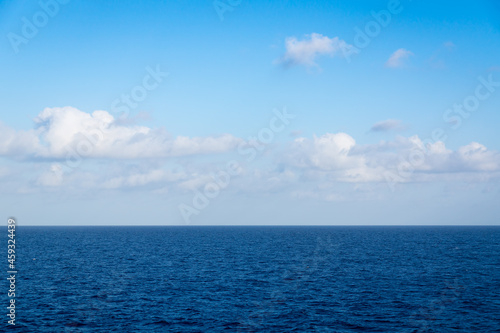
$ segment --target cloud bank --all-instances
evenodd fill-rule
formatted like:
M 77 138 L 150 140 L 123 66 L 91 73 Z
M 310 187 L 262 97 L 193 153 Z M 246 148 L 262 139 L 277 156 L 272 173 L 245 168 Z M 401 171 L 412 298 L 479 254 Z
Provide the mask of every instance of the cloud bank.
M 230 159 L 240 163 L 238 171 L 231 180 L 231 188 L 241 192 L 262 193 L 281 191 L 295 197 L 321 197 L 328 201 L 343 200 L 345 194 L 330 191 L 342 184 L 367 184 L 453 182 L 488 182 L 500 180 L 500 153 L 489 149 L 480 143 L 472 142 L 453 150 L 449 148 L 441 141 L 426 143 L 417 136 L 406 137 L 398 136 L 394 140 L 361 145 L 348 133 L 326 133 L 309 137 L 302 136 L 298 133 L 286 143 L 269 145 L 256 163 L 247 163 L 247 157 L 241 154 L 236 147 L 247 141 L 229 134 L 213 137 L 172 137 L 163 129 L 156 129 L 116 121 L 112 115 L 105 111 L 95 111 L 90 114 L 71 107 L 45 109 L 35 119 L 35 128 L 27 131 L 16 131 L 4 125 L 0 125 L 0 155 L 16 163 L 24 171 L 18 172 L 9 165 L 2 166 L 0 173 L 4 184 L 19 184 L 13 191 L 24 192 L 65 190 L 126 190 L 138 188 L 165 193 L 175 191 L 182 193 L 204 188 Z M 372 131 L 388 131 L 400 127 L 400 122 L 396 120 L 387 120 L 373 125 Z M 78 154 L 90 162 L 75 167 L 68 165 L 68 155 Z M 220 153 L 225 153 L 224 157 L 222 163 Z M 203 158 L 192 158 L 204 154 Z

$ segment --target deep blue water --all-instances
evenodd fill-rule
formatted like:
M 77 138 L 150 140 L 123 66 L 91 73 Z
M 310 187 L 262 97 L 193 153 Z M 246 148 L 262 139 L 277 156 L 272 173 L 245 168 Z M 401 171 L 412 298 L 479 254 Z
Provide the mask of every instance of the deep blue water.
M 27 227 L 17 226 L 17 331 L 28 332 L 368 332 L 500 332 L 500 227 Z M 4 304 L 8 301 L 5 291 Z

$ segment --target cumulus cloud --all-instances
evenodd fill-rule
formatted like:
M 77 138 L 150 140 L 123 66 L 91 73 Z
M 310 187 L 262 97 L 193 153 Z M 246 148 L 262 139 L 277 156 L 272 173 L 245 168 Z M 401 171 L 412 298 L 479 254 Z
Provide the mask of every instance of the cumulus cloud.
M 20 157 L 31 154 L 40 158 L 28 160 L 38 164 L 27 171 L 5 178 L 16 178 L 18 183 L 26 182 L 26 177 L 30 177 L 29 186 L 16 186 L 29 192 L 37 187 L 53 191 L 68 189 L 101 189 L 108 190 L 138 188 L 184 193 L 202 188 L 209 182 L 213 182 L 213 175 L 223 169 L 213 158 L 193 159 L 182 159 L 180 166 L 165 157 L 228 152 L 244 141 L 229 134 L 216 137 L 172 137 L 164 130 L 131 124 L 117 123 L 114 117 L 105 111 L 94 111 L 91 115 L 71 107 L 46 109 L 35 118 L 36 128 L 29 131 L 16 131 L 2 125 L 0 133 L 0 155 Z M 484 182 L 490 179 L 500 179 L 500 154 L 475 141 L 456 149 L 450 149 L 441 141 L 427 142 L 416 136 L 407 137 L 399 136 L 390 141 L 384 141 L 374 144 L 360 144 L 348 133 L 327 133 L 310 138 L 301 136 L 299 132 L 288 144 L 269 147 L 270 154 L 263 154 L 257 166 L 243 163 L 241 172 L 231 180 L 231 186 L 242 192 L 263 192 L 286 191 L 300 197 L 319 191 L 318 197 L 327 200 L 339 200 L 332 192 L 341 183 L 348 187 L 354 184 L 380 186 L 387 182 L 387 173 L 395 175 L 392 179 L 397 182 L 461 181 L 467 180 Z M 98 169 L 95 163 L 72 169 L 66 164 L 68 153 L 100 160 Z M 396 120 L 387 120 L 373 125 L 372 131 L 385 131 L 397 129 L 401 124 Z M 239 161 L 245 161 L 245 156 L 231 156 Z
M 354 47 L 337 37 L 330 38 L 317 33 L 312 33 L 311 35 L 307 35 L 305 39 L 299 40 L 295 37 L 290 37 L 286 38 L 285 43 L 286 50 L 285 54 L 279 62 L 287 66 L 300 65 L 311 66 L 315 66 L 317 65 L 315 61 L 319 56 L 325 55 L 332 56 L 346 54 L 344 52 Z
M 349 155 L 350 150 L 355 146 L 355 141 L 352 137 L 345 133 L 338 133 L 336 134 L 328 133 L 320 137 L 314 136 L 312 140 L 301 138 L 295 139 L 292 148 L 295 154 L 293 159 L 297 165 L 306 166 L 310 166 L 325 170 L 338 169 L 344 169 L 358 165 L 359 161 Z
M 490 151 L 483 145 L 476 142 L 473 142 L 469 144 L 458 149 L 457 154 L 459 159 L 459 163 L 463 166 L 465 170 L 470 171 L 498 171 L 500 166 L 500 154 L 497 152 Z
M 291 144 L 287 153 L 283 158 L 285 163 L 301 171 L 303 175 L 309 179 L 320 181 L 347 182 L 386 182 L 388 173 L 393 174 L 395 180 L 399 182 L 442 180 L 457 179 L 454 175 L 463 174 L 461 179 L 474 178 L 479 175 L 492 177 L 500 173 L 500 154 L 495 151 L 491 151 L 481 144 L 473 142 L 454 151 L 447 148 L 442 141 L 424 143 L 417 135 L 408 138 L 399 137 L 392 141 L 371 145 L 358 145 L 352 137 L 344 133 L 328 133 L 322 136 L 311 139 L 303 138 L 298 138 Z
M 382 121 L 377 123 L 372 126 L 370 130 L 373 132 L 381 132 L 394 131 L 398 131 L 404 129 L 404 127 L 401 122 L 400 120 L 392 119 L 387 119 L 389 120 Z
M 296 138 L 270 161 L 267 156 L 263 156 L 264 161 L 257 166 L 247 165 L 235 177 L 231 177 L 231 184 L 228 188 L 235 193 L 287 193 L 297 198 L 308 198 L 327 201 L 337 201 L 355 197 L 359 199 L 375 199 L 383 191 L 387 191 L 388 182 L 399 183 L 459 182 L 482 183 L 500 180 L 500 154 L 474 141 L 455 150 L 447 148 L 443 141 L 426 143 L 417 136 L 407 137 L 398 137 L 391 141 L 383 141 L 377 144 L 365 145 L 358 144 L 351 136 L 345 133 L 327 133 L 320 136 Z M 73 169 L 65 167 L 62 163 L 53 163 L 48 166 L 45 162 L 39 162 L 44 168 L 34 183 L 23 187 L 25 192 L 50 191 L 125 190 L 139 189 L 143 191 L 159 191 L 163 193 L 176 193 L 180 195 L 203 189 L 210 183 L 214 182 L 213 176 L 222 170 L 224 166 L 211 163 L 190 161 L 185 165 L 171 165 L 168 161 L 154 162 L 147 160 L 100 163 L 99 170 L 89 164 Z
M 400 48 L 393 53 L 386 62 L 384 66 L 391 68 L 400 68 L 404 66 L 406 62 L 406 61 L 413 53 L 403 48 Z
M 500 171 L 500 153 L 488 150 L 485 146 L 475 142 L 460 147 L 454 151 L 445 147 L 445 143 L 441 141 L 433 142 L 425 144 L 418 136 L 414 136 L 407 139 L 409 145 L 400 147 L 396 152 L 398 156 L 409 161 L 411 160 L 410 155 L 415 157 L 411 167 L 416 170 L 415 178 L 422 174 L 434 174 L 438 173 L 440 178 L 444 179 L 443 175 L 447 174 L 468 173 L 494 173 Z M 398 166 L 409 162 L 403 162 L 399 161 Z
M 306 172 L 307 176 L 313 178 L 322 177 L 327 173 L 330 179 L 337 181 L 345 181 L 349 182 L 364 181 L 372 181 L 378 179 L 376 169 L 372 169 L 368 167 L 366 157 L 362 154 L 355 153 L 356 142 L 352 137 L 345 133 L 328 133 L 319 137 L 315 136 L 311 139 L 303 138 L 298 138 L 294 140 L 285 159 L 287 163 Z
M 60 159 L 67 158 L 122 158 L 126 159 L 143 158 L 153 158 L 227 152 L 237 147 L 242 140 L 231 135 L 227 134 L 216 137 L 192 137 L 180 136 L 173 138 L 163 129 L 153 129 L 149 127 L 125 124 L 116 122 L 114 117 L 106 111 L 98 110 L 90 114 L 71 107 L 64 107 L 60 108 L 45 108 L 35 119 L 36 129 L 26 132 L 18 132 L 8 128 L 3 128 L 0 135 L 0 155 L 31 155 L 39 157 Z

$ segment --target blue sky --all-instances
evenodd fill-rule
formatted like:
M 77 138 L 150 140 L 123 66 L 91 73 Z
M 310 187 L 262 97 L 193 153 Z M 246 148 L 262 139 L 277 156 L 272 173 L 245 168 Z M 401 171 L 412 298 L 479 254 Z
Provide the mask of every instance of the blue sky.
M 0 120 L 0 195 L 2 211 L 32 225 L 65 224 L 498 224 L 500 191 L 500 143 L 498 134 L 500 98 L 500 5 L 494 1 L 480 1 L 457 7 L 456 2 L 391 1 L 351 2 L 329 1 L 227 1 L 97 2 L 43 0 L 39 2 L 3 1 L 0 5 L 0 45 L 2 108 Z M 226 171 L 230 160 L 238 165 L 227 184 L 215 181 L 212 176 Z M 465 102 L 472 111 L 456 111 Z

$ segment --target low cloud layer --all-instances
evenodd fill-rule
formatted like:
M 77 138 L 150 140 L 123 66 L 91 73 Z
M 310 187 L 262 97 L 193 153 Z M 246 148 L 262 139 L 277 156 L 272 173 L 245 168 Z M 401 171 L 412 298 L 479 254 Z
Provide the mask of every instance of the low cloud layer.
M 338 191 L 339 183 L 354 186 L 395 184 L 437 182 L 490 182 L 500 180 L 500 154 L 475 141 L 453 150 L 440 141 L 425 143 L 417 136 L 406 137 L 400 136 L 391 141 L 360 145 L 348 133 L 327 133 L 312 137 L 303 137 L 298 134 L 287 143 L 268 145 L 266 154 L 259 155 L 257 162 L 247 163 L 247 157 L 239 154 L 237 147 L 246 141 L 229 134 L 216 137 L 171 137 L 165 130 L 119 123 L 107 111 L 96 111 L 91 114 L 70 107 L 46 109 L 35 118 L 35 128 L 27 131 L 16 131 L 4 125 L 1 126 L 0 155 L 12 161 L 0 168 L 3 183 L 13 192 L 92 190 L 122 190 L 139 189 L 168 193 L 173 192 L 184 193 L 204 188 L 231 158 L 239 163 L 237 174 L 231 178 L 231 188 L 242 193 L 260 193 L 281 192 L 296 198 L 323 198 L 328 201 L 344 200 L 346 194 Z M 88 162 L 77 167 L 67 165 L 68 152 L 84 154 Z M 401 124 L 396 120 L 387 120 L 374 125 L 371 130 L 378 131 L 392 130 Z M 18 172 L 12 166 L 17 164 L 24 171 Z M 220 153 L 228 153 L 221 160 Z M 205 157 L 197 158 L 202 153 Z

